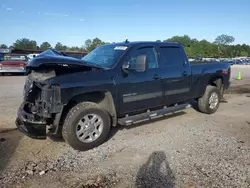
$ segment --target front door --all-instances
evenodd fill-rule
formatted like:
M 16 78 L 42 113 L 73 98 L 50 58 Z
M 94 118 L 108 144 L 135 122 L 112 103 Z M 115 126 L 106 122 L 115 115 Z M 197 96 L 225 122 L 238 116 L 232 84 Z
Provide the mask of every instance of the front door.
M 130 68 L 129 72 L 125 76 L 121 75 L 118 79 L 119 87 L 118 92 L 119 90 L 120 108 L 120 115 L 123 115 L 140 111 L 140 110 L 144 110 L 156 107 L 161 106 L 163 102 L 163 87 L 162 83 L 160 79 L 159 71 L 160 69 L 158 61 L 158 57 L 156 52 L 154 46 L 149 46 L 147 47 L 139 48 L 132 51 L 128 58 L 128 62 L 130 63 Z M 146 59 L 148 66 L 145 72 L 136 72 L 136 58 L 141 55 L 146 55 Z

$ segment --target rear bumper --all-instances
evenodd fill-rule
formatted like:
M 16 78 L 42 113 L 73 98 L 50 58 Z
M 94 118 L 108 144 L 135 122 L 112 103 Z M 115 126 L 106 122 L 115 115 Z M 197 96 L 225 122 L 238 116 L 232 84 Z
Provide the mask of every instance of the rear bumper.
M 34 116 L 33 114 L 28 113 L 23 109 L 23 105 L 21 105 L 18 111 L 18 116 L 15 123 L 20 132 L 21 132 L 27 136 L 36 139 L 46 139 L 46 121 L 37 121 Z
M 6 69 L 8 70 L 2 69 L 0 69 L 0 73 L 24 73 L 27 71 L 24 69 L 8 69 L 10 70 Z

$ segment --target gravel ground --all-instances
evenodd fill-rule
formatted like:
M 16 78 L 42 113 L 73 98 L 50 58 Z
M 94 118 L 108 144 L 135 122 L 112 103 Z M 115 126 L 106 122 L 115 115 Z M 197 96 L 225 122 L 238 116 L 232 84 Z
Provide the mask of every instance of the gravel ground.
M 250 87 L 247 76 L 243 81 L 237 82 L 232 78 L 233 87 L 226 95 L 226 102 L 222 103 L 217 113 L 210 115 L 201 114 L 190 108 L 183 111 L 133 125 L 127 127 L 119 126 L 113 129 L 109 140 L 97 148 L 84 152 L 75 151 L 63 142 L 54 142 L 48 139 L 43 141 L 34 140 L 24 136 L 17 131 L 9 131 L 18 106 L 21 99 L 22 85 L 25 78 L 21 77 L 0 77 L 0 87 L 4 88 L 0 94 L 1 123 L 0 144 L 0 187 L 73 187 L 157 187 L 250 187 L 250 118 L 247 113 L 250 107 Z

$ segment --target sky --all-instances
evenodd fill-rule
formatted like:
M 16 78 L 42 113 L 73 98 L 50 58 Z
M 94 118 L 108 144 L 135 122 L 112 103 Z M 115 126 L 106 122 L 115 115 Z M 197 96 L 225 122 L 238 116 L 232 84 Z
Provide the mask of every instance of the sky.
M 54 46 L 58 41 L 65 45 L 72 46 L 83 46 L 86 39 L 92 39 L 96 37 L 108 42 L 118 42 L 127 40 L 132 41 L 147 41 L 164 40 L 176 35 L 182 35 L 186 34 L 193 38 L 200 40 L 205 39 L 211 42 L 220 34 L 227 34 L 235 37 L 235 44 L 250 44 L 250 0 L 122 0 L 22 0 L 0 0 L 0 44 L 12 45 L 17 39 L 24 38 L 28 38 L 37 41 L 38 45 L 45 41 Z

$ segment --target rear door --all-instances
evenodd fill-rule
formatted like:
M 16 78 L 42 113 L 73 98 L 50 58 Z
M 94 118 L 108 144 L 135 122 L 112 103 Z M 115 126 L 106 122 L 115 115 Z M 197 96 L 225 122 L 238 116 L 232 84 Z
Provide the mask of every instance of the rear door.
M 180 46 L 166 46 L 160 45 L 159 48 L 160 61 L 162 68 L 162 77 L 164 92 L 164 105 L 169 105 L 189 99 L 189 97 L 191 86 L 191 71 L 189 63 L 184 51 L 182 47 Z
M 163 85 L 160 79 L 160 74 L 159 76 L 160 69 L 158 60 L 158 56 L 156 52 L 155 46 L 145 46 L 143 47 L 139 47 L 131 52 L 128 56 L 128 61 L 131 67 L 127 75 L 122 75 L 118 77 L 119 88 L 120 110 L 119 109 L 120 115 L 122 115 L 134 112 L 138 113 L 139 111 L 161 106 L 163 102 Z M 137 72 L 135 68 L 136 62 L 136 58 L 141 55 L 146 55 L 147 58 L 148 68 L 145 72 Z

